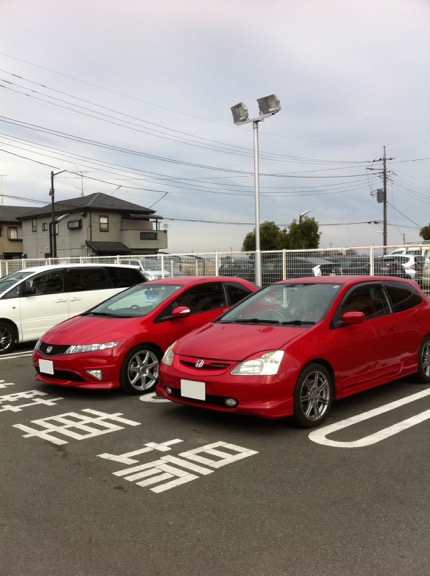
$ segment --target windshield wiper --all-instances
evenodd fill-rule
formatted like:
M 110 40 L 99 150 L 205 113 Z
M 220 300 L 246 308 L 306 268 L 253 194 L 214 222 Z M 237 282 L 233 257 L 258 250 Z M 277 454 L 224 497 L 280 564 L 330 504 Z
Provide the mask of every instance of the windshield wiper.
M 282 325 L 295 325 L 300 326 L 298 325 L 307 324 L 314 325 L 317 323 L 313 321 L 299 320 L 298 319 L 296 320 L 282 322 Z
M 226 322 L 219 322 L 222 323 L 236 323 L 263 324 L 273 324 L 277 325 L 282 324 L 282 322 L 278 320 L 269 319 L 253 318 L 237 318 L 237 319 Z

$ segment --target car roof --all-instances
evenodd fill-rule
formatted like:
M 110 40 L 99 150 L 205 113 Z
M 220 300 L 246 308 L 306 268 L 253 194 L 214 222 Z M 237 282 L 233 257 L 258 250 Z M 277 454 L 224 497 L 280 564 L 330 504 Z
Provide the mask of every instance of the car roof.
M 186 286 L 186 285 L 207 283 L 217 281 L 230 282 L 235 282 L 248 285 L 253 285 L 248 281 L 240 277 L 224 276 L 176 276 L 174 277 L 168 277 L 150 281 L 146 283 L 149 287 L 150 285 L 163 284 L 171 284 L 176 285 L 178 284 Z
M 415 287 L 418 287 L 414 281 L 406 279 L 390 276 L 382 276 L 376 275 L 372 276 L 368 275 L 343 275 L 341 276 L 327 276 L 307 277 L 285 280 L 277 282 L 276 284 L 298 284 L 296 283 L 305 284 L 336 284 L 351 285 L 369 282 L 381 282 L 386 281 L 402 283 L 411 285 Z
M 68 264 L 58 263 L 60 264 L 44 265 L 43 266 L 25 267 L 18 271 L 41 272 L 47 270 L 51 270 L 69 268 L 80 268 L 117 267 L 127 269 L 131 269 L 136 270 L 136 267 L 131 265 L 115 264 L 111 263 L 107 264 L 99 263 L 72 263 Z

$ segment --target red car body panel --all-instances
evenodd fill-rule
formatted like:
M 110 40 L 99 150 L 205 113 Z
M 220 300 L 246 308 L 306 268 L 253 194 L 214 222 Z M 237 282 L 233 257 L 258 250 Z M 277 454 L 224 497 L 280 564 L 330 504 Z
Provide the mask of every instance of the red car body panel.
M 122 362 L 129 351 L 139 344 L 146 343 L 158 349 L 161 353 L 175 340 L 213 320 L 228 308 L 226 306 L 212 310 L 159 322 L 157 320 L 163 310 L 176 299 L 179 291 L 167 299 L 152 312 L 143 317 L 127 318 L 123 317 L 113 318 L 79 315 L 59 324 L 48 331 L 40 340 L 47 346 L 67 348 L 71 345 L 80 345 L 102 343 L 113 341 L 121 343 L 112 349 L 74 354 L 57 353 L 53 356 L 44 354 L 36 348 L 33 352 L 33 364 L 36 370 L 36 380 L 54 385 L 81 388 L 104 389 L 118 388 Z M 256 286 L 239 278 L 211 277 L 172 277 L 145 283 L 145 289 L 151 285 L 182 284 L 184 289 L 205 282 L 225 282 L 239 284 L 253 292 L 259 290 Z M 41 374 L 38 369 L 39 361 L 48 359 L 54 361 L 55 371 L 53 375 Z M 102 369 L 103 377 L 102 382 L 90 375 L 87 370 Z
M 430 303 L 426 296 L 417 288 L 422 298 L 422 304 L 397 313 L 390 313 L 357 324 L 333 327 L 334 317 L 345 294 L 358 283 L 365 281 L 377 283 L 389 278 L 338 277 L 343 286 L 324 318 L 313 326 L 287 326 L 256 324 L 222 323 L 222 319 L 185 336 L 175 344 L 172 365 L 160 364 L 160 382 L 157 387 L 158 394 L 176 402 L 225 412 L 254 415 L 266 418 L 277 418 L 294 415 L 294 391 L 299 374 L 311 363 L 317 362 L 328 368 L 333 378 L 336 398 L 342 398 L 416 372 L 418 367 L 418 350 L 423 340 L 430 332 Z M 231 371 L 248 358 L 283 349 L 284 355 L 278 374 L 269 376 L 254 376 L 232 375 Z M 182 381 L 201 382 L 207 398 L 203 401 L 181 395 Z M 333 277 L 293 280 L 276 284 L 313 283 L 333 283 Z M 225 405 L 225 398 L 237 399 L 238 405 L 232 408 Z

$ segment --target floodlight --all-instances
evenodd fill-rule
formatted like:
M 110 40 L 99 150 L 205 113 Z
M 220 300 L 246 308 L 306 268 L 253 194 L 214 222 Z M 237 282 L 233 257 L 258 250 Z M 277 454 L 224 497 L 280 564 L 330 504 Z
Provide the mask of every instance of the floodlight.
M 233 119 L 235 124 L 239 124 L 247 121 L 249 117 L 249 114 L 246 105 L 242 102 L 232 107 L 231 106 L 231 110 L 233 115 Z
M 261 115 L 271 115 L 275 114 L 280 111 L 281 107 L 280 105 L 280 101 L 275 94 L 274 94 L 258 99 L 257 100 Z

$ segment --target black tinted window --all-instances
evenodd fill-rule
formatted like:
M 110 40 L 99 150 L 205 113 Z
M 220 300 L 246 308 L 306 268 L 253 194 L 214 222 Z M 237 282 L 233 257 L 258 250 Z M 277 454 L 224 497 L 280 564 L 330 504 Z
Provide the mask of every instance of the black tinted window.
M 220 282 L 216 283 L 209 283 L 193 287 L 178 296 L 174 306 L 186 306 L 190 308 L 192 314 L 203 312 L 227 306 L 223 287 Z
M 69 291 L 80 291 L 97 290 L 111 288 L 110 282 L 107 276 L 105 268 L 101 267 L 95 268 L 88 267 L 84 268 L 69 268 L 68 271 Z
M 390 282 L 385 285 L 392 303 L 395 312 L 400 312 L 418 305 L 422 302 L 421 296 L 417 293 L 413 287 L 407 284 L 403 285 L 404 284 L 392 283 Z
M 144 281 L 144 279 L 140 273 L 137 269 L 132 269 L 112 267 L 107 267 L 106 271 L 110 279 L 111 285 L 112 287 L 117 288 L 130 287 L 135 285 Z
M 26 286 L 35 289 L 35 294 L 38 295 L 52 294 L 64 292 L 64 279 L 62 270 L 50 270 L 37 275 L 26 281 Z
M 235 304 L 241 300 L 249 294 L 250 290 L 237 283 L 230 283 L 226 285 L 226 287 L 230 304 L 231 305 Z

